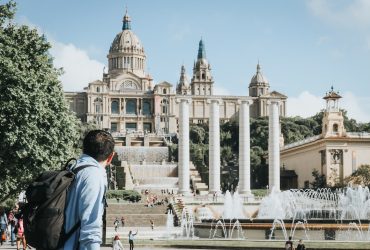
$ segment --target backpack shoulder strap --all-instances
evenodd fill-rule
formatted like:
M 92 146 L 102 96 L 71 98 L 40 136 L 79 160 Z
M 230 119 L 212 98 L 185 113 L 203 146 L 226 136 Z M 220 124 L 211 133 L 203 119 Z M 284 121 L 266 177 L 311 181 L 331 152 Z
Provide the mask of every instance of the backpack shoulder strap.
M 80 171 L 88 167 L 95 167 L 94 165 L 88 164 L 86 165 L 79 166 L 75 168 L 74 168 L 71 170 L 75 175 Z

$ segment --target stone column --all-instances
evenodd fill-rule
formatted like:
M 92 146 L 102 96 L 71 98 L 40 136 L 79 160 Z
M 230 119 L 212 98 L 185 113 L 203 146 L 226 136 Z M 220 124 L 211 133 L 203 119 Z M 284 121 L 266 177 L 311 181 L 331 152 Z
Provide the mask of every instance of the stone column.
M 274 186 L 276 190 L 280 190 L 280 135 L 279 112 L 279 100 L 268 100 L 269 110 L 269 131 L 268 148 L 269 170 L 269 187 L 270 193 Z
M 179 188 L 178 193 L 183 194 L 190 194 L 190 150 L 189 143 L 190 139 L 189 134 L 189 105 L 192 99 L 184 97 L 185 98 L 177 98 L 176 101 L 179 105 L 179 132 L 178 155 L 178 166 Z
M 238 190 L 239 194 L 242 194 L 248 196 L 252 196 L 250 185 L 250 180 L 251 176 L 250 171 L 250 106 L 254 101 L 246 99 L 242 99 L 238 100 L 239 106 L 239 179 Z
M 207 100 L 210 105 L 209 129 L 209 191 L 211 194 L 215 193 L 220 193 L 221 189 L 220 188 L 220 124 L 219 109 L 220 99 L 214 99 L 212 98 Z

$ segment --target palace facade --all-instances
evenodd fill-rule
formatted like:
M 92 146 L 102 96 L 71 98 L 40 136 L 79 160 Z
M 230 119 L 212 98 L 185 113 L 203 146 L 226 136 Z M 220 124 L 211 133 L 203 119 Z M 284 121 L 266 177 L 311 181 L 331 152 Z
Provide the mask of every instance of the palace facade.
M 82 92 L 64 92 L 71 109 L 84 122 L 93 122 L 98 124 L 100 128 L 123 134 L 134 131 L 156 133 L 176 133 L 178 129 L 179 107 L 178 98 L 186 96 L 191 99 L 189 111 L 190 122 L 198 124 L 209 122 L 210 106 L 210 99 L 219 99 L 220 117 L 221 123 L 225 122 L 237 115 L 239 108 L 238 100 L 246 97 L 254 101 L 249 110 L 252 117 L 268 116 L 267 101 L 272 100 L 280 100 L 279 116 L 286 116 L 286 96 L 276 91 L 270 91 L 270 86 L 268 81 L 261 71 L 260 65 L 258 63 L 256 74 L 252 77 L 249 87 L 249 95 L 233 96 L 214 95 L 214 79 L 212 75 L 211 66 L 206 57 L 204 41 L 200 39 L 197 58 L 194 64 L 191 80 L 187 77 L 185 67 L 181 65 L 180 78 L 175 88 L 173 84 L 165 81 L 153 86 L 153 79 L 146 71 L 146 56 L 144 48 L 141 42 L 131 29 L 131 21 L 127 11 L 123 19 L 122 31 L 117 34 L 112 43 L 108 55 L 108 71 L 103 73 L 102 79 L 91 82 Z

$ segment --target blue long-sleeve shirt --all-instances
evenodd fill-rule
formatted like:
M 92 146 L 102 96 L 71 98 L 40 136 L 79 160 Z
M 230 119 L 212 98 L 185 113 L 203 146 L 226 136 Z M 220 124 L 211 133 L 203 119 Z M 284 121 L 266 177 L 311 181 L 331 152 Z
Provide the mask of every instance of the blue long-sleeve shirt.
M 84 154 L 78 159 L 76 166 L 72 167 L 75 168 L 85 165 L 92 165 L 79 171 L 74 182 L 71 186 L 67 198 L 67 206 L 65 210 L 65 232 L 70 231 L 73 226 L 80 220 L 81 222 L 81 226 L 69 239 L 64 246 L 64 250 L 70 250 L 75 249 L 79 240 L 79 250 L 93 250 L 100 249 L 100 245 L 102 240 L 101 231 L 103 213 L 105 204 L 104 200 L 104 196 L 107 186 L 107 181 L 105 168 L 100 165 L 94 158 Z

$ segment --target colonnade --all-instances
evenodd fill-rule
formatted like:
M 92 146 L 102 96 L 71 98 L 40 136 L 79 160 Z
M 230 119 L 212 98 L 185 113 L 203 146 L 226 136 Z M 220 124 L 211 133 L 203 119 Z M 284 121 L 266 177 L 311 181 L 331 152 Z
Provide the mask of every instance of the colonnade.
M 250 107 L 252 100 L 246 98 L 238 100 L 239 108 L 239 177 L 238 192 L 243 195 L 251 196 L 250 179 L 251 175 L 250 170 Z M 221 193 L 220 180 L 220 123 L 219 106 L 222 100 L 216 97 L 207 99 L 210 108 L 209 127 L 209 194 Z M 191 97 L 180 97 L 175 100 L 179 105 L 179 146 L 178 150 L 179 154 L 179 194 L 186 194 L 190 193 L 190 173 L 189 164 L 190 166 L 189 137 L 189 106 L 191 102 Z M 280 136 L 279 117 L 279 100 L 269 100 L 269 139 L 268 143 L 269 147 L 269 186 L 270 190 L 274 187 L 279 190 L 280 188 L 280 155 L 279 140 Z

